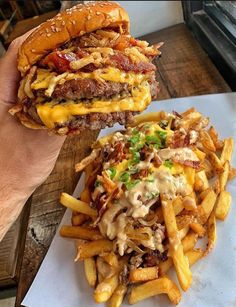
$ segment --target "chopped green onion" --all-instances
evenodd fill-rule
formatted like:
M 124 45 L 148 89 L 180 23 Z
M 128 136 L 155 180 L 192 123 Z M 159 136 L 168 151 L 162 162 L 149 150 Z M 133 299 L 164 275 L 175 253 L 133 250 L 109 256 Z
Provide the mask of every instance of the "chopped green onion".
M 101 186 L 101 182 L 98 180 L 96 180 L 94 186 L 96 187 Z
M 155 198 L 159 195 L 159 192 L 155 191 L 157 192 L 153 191 L 151 192 L 147 192 L 145 196 L 147 200 L 148 199 L 149 200 Z
M 153 144 L 154 144 L 159 147 L 161 147 L 161 142 L 159 138 L 157 136 L 153 135 L 147 135 L 145 139 L 145 140 L 148 145 Z
M 109 175 L 112 180 L 115 176 L 116 174 L 116 169 L 114 167 L 110 167 L 108 170 Z
M 170 160 L 168 159 L 164 161 L 164 166 L 170 169 L 173 167 L 173 162 Z
M 134 180 L 126 183 L 125 185 L 127 189 L 128 190 L 132 189 L 134 187 L 140 182 L 142 181 L 138 179 L 136 180 Z
M 155 181 L 154 178 L 147 178 L 146 181 L 150 183 L 153 183 Z
M 129 181 L 130 181 L 130 174 L 127 172 L 123 172 L 119 178 L 121 182 L 125 182 L 125 183 Z
M 128 140 L 132 145 L 136 145 L 140 140 L 140 135 L 138 134 L 139 135 L 135 135 L 129 138 Z
M 132 131 L 132 135 L 138 135 L 139 133 L 139 129 L 138 131 L 135 127 Z

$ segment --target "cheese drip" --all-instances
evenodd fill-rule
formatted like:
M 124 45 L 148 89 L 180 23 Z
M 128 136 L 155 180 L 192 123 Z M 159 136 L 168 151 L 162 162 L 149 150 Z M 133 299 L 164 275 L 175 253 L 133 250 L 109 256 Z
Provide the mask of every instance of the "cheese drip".
M 59 104 L 55 105 L 55 101 L 41 105 L 36 106 L 38 115 L 43 123 L 50 129 L 54 128 L 56 124 L 62 124 L 70 120 L 74 116 L 85 115 L 91 113 L 110 113 L 114 112 L 135 111 L 143 111 L 148 105 L 151 101 L 150 84 L 146 81 L 144 81 L 136 87 L 134 87 L 131 91 L 132 96 L 117 100 L 96 100 L 89 104 L 85 104 L 79 101 L 76 104 L 74 101 L 70 100 L 63 104 Z
M 120 83 L 127 83 L 132 86 L 135 86 L 148 79 L 150 77 L 145 74 L 138 74 L 131 72 L 127 73 L 116 68 L 112 67 L 107 67 L 109 68 L 98 69 L 90 73 L 82 73 L 84 72 L 74 73 L 66 72 L 57 76 L 55 72 L 50 72 L 49 70 L 43 69 L 38 69 L 37 72 L 36 80 L 30 85 L 33 90 L 45 89 L 45 94 L 49 97 L 51 96 L 57 84 L 62 84 L 70 80 L 90 79 L 94 79 L 101 82 L 108 81 Z

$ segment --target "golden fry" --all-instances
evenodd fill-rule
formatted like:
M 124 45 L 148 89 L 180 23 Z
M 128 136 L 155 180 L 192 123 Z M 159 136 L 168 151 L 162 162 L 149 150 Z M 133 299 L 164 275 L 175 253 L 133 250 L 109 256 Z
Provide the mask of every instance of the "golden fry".
M 93 257 L 92 257 L 84 260 L 84 267 L 85 275 L 89 285 L 93 287 L 96 285 L 97 278 L 97 274 L 96 265 L 95 261 Z
M 211 152 L 209 152 L 208 157 L 213 169 L 217 172 L 215 173 L 221 173 L 223 170 L 223 165 L 221 161 L 215 153 Z
M 98 156 L 100 152 L 101 151 L 97 149 L 93 149 L 95 150 L 92 150 L 91 154 L 85 158 L 80 162 L 75 165 L 75 171 L 78 172 L 82 171 L 82 170 L 95 160 Z
M 132 122 L 131 127 L 138 125 L 144 122 L 153 122 L 151 121 L 157 122 L 161 120 L 161 112 L 150 112 L 152 113 L 142 114 L 134 117 L 134 121 Z
M 195 223 L 190 223 L 190 225 L 189 225 L 192 230 L 200 237 L 201 237 L 205 236 L 206 230 L 200 223 L 194 222 Z
M 193 249 L 197 241 L 197 236 L 194 232 L 190 232 L 190 233 L 186 235 L 184 239 L 182 240 L 183 250 L 185 254 L 188 250 L 189 250 Z
M 78 246 L 78 252 L 75 261 L 80 260 L 81 260 L 95 256 L 105 252 L 109 252 L 113 250 L 113 245 L 112 241 L 105 239 L 102 239 L 94 241 L 85 243 Z
M 181 215 L 176 217 L 176 221 L 177 227 L 179 231 L 184 228 L 188 226 L 189 226 L 189 225 L 193 220 L 193 216 L 189 215 Z
M 203 251 L 199 249 L 195 249 L 187 251 L 185 255 L 187 256 L 190 266 L 191 266 L 196 263 L 199 259 L 201 259 L 204 255 Z
M 224 140 L 224 144 L 220 159 L 223 165 L 226 161 L 231 161 L 233 151 L 234 143 L 234 142 L 233 138 L 229 138 Z
M 83 214 L 76 214 L 78 215 L 73 215 L 71 219 L 71 222 L 73 226 L 78 226 L 82 224 L 87 220 L 88 220 L 89 217 L 87 215 Z
M 180 302 L 181 298 L 181 294 L 176 284 L 167 277 L 161 277 L 163 278 L 156 279 L 142 284 L 133 288 L 132 289 L 128 300 L 130 304 L 134 304 L 149 297 L 151 297 L 160 294 L 167 294 L 169 298 L 172 303 L 177 305 Z
M 215 213 L 213 210 L 207 222 L 207 226 L 208 242 L 207 247 L 204 253 L 204 257 L 205 256 L 214 248 L 216 241 L 217 236 L 216 229 L 216 224 Z
M 74 226 L 64 226 L 66 225 L 62 226 L 60 230 L 60 234 L 62 237 L 66 237 L 78 239 L 89 240 L 97 240 L 102 238 L 102 237 L 101 233 L 97 230 L 90 228 L 86 227 Z
M 208 151 L 215 152 L 216 150 L 215 146 L 210 136 L 207 131 L 203 130 L 200 130 L 200 140 L 204 148 Z
M 209 188 L 209 184 L 205 171 L 203 170 L 204 171 L 197 172 L 195 176 L 195 183 L 194 188 L 195 190 L 201 192 L 199 191 L 203 191 Z
M 117 271 L 117 268 L 111 266 L 106 262 L 105 261 L 102 257 L 98 256 L 96 260 L 97 269 L 100 274 L 102 275 L 103 279 L 106 278 L 113 276 Z
M 97 286 L 94 292 L 94 298 L 97 303 L 102 303 L 107 302 L 114 292 L 118 285 L 118 274 L 116 274 L 111 277 L 105 279 L 100 283 Z
M 192 192 L 191 194 L 184 197 L 183 202 L 184 209 L 185 209 L 189 211 L 195 210 L 197 209 L 196 198 L 194 193 Z
M 113 251 L 109 253 L 105 253 L 100 255 L 104 260 L 105 261 L 111 266 L 114 267 L 118 267 L 119 263 L 118 264 L 118 259 L 115 253 Z
M 199 217 L 200 215 L 201 221 L 204 225 L 210 215 L 214 207 L 214 205 L 216 201 L 216 197 L 217 197 L 214 191 L 210 189 L 209 190 L 205 197 L 201 203 L 198 207 Z
M 129 277 L 129 281 L 133 283 L 138 282 L 152 280 L 158 278 L 158 268 L 159 267 L 155 266 L 154 267 L 140 268 L 135 269 L 130 271 Z
M 160 263 L 159 266 L 159 274 L 162 278 L 165 275 L 172 266 L 173 265 L 173 261 L 172 258 L 169 257 L 166 261 Z
M 231 168 L 229 172 L 228 180 L 231 180 L 235 178 L 236 176 L 236 168 Z
M 223 145 L 223 141 L 219 140 L 218 135 L 218 134 L 213 126 L 211 126 L 208 132 L 214 144 L 216 149 L 222 149 Z
M 97 212 L 96 210 L 91 208 L 88 203 L 83 202 L 77 199 L 66 193 L 62 193 L 60 199 L 61 204 L 71 209 L 80 213 L 82 213 L 92 217 L 96 217 L 97 216 Z
M 230 193 L 226 191 L 222 191 L 219 196 L 216 205 L 215 214 L 216 218 L 220 219 L 221 220 L 225 220 L 225 219 L 227 216 L 230 209 L 232 198 L 231 194 Z
M 229 174 L 230 164 L 229 166 L 229 161 L 227 160 L 224 164 L 224 169 L 223 171 L 219 176 L 220 191 L 223 191 L 225 188 L 226 184 L 228 180 Z
M 192 280 L 192 274 L 189 268 L 188 260 L 187 259 L 184 255 L 183 248 L 182 244 L 178 236 L 178 231 L 176 222 L 175 215 L 172 204 L 173 203 L 169 200 L 163 200 L 163 198 L 161 202 L 162 206 L 163 214 L 166 227 L 170 244 L 170 251 L 173 261 L 177 275 L 178 279 L 182 289 L 185 291 L 188 289 L 191 284 Z
M 117 286 L 117 287 L 112 295 L 108 304 L 109 307 L 120 307 L 123 301 L 125 295 L 127 291 L 127 286 L 122 284 L 121 284 Z

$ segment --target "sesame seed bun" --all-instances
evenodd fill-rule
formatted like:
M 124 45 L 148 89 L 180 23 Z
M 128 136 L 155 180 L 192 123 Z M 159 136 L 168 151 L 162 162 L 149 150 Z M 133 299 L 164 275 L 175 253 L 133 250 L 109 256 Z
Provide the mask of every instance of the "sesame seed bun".
M 97 1 L 87 4 L 79 4 L 57 15 L 53 18 L 45 22 L 33 31 L 23 43 L 19 49 L 18 58 L 18 69 L 23 76 L 30 68 L 33 65 L 49 52 L 69 41 L 72 39 L 105 27 L 114 27 L 121 26 L 125 34 L 129 34 L 129 17 L 125 10 L 118 4 L 114 2 Z

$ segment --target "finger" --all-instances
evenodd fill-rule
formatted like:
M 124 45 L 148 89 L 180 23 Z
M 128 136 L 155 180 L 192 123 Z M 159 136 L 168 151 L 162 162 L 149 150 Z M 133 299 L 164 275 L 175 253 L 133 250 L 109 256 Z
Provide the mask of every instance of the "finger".
M 23 35 L 15 39 L 10 45 L 6 53 L 0 60 L 0 81 L 1 87 L 0 98 L 0 102 L 11 103 L 15 103 L 16 101 L 18 87 L 20 78 L 20 74 L 17 69 L 17 56 L 18 50 L 20 46 L 23 42 L 29 35 L 34 29 L 30 31 L 29 31 Z

